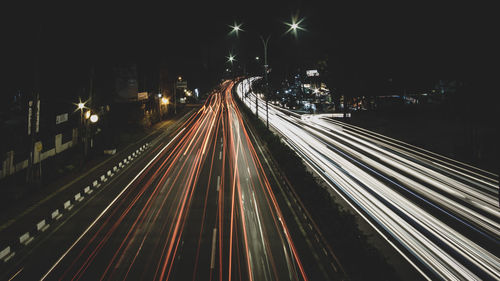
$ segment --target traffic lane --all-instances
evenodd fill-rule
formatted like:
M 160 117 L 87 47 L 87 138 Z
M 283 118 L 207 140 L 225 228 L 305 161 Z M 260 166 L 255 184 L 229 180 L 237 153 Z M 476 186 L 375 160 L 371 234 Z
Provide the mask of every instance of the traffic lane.
M 196 181 L 194 190 L 182 234 L 180 239 L 182 247 L 180 247 L 172 272 L 171 278 L 174 280 L 207 280 L 209 275 L 219 272 L 214 270 L 217 266 L 216 259 L 217 246 L 216 248 L 217 239 L 214 240 L 214 231 L 217 238 L 218 230 L 217 221 L 220 187 L 222 183 L 221 177 L 222 165 L 223 160 L 221 156 L 222 147 L 220 122 L 215 121 L 214 133 L 209 135 L 210 139 L 206 149 L 206 157 L 201 165 L 198 180 Z
M 287 218 L 288 225 L 292 231 L 289 231 L 290 235 L 295 238 L 295 244 L 304 264 L 304 266 L 310 278 L 331 279 L 342 279 L 341 265 L 339 264 L 330 248 L 327 244 L 322 243 L 321 235 L 314 226 L 314 222 L 312 222 L 304 212 L 299 204 L 299 200 L 295 199 L 293 193 L 284 191 L 277 177 L 273 177 L 274 182 L 273 185 L 278 190 L 277 197 L 279 206 L 287 206 L 282 209 L 284 213 L 283 216 Z M 278 129 L 274 123 L 278 115 L 284 115 L 283 113 L 275 111 L 271 106 L 269 112 L 270 126 L 274 129 Z M 270 162 L 266 158 L 260 147 L 258 147 L 262 161 L 268 165 Z M 244 100 L 248 103 L 253 103 L 254 99 L 250 97 Z M 294 125 L 298 122 L 292 122 L 287 119 L 283 121 Z M 272 171 L 269 171 L 269 174 L 273 175 Z
M 135 152 L 146 143 L 148 143 L 159 137 L 162 132 L 169 134 L 175 128 L 181 124 L 184 118 L 167 123 L 168 127 L 160 131 L 157 131 L 143 139 L 142 141 L 129 146 L 107 160 L 100 166 L 86 174 L 63 186 L 54 193 L 49 195 L 38 202 L 29 206 L 20 211 L 19 215 L 12 219 L 2 226 L 0 246 L 14 246 L 22 233 L 29 231 L 32 235 L 37 232 L 35 224 L 44 219 L 51 224 L 51 214 L 54 210 L 58 209 L 60 213 L 66 213 L 62 204 L 68 200 L 74 201 L 74 196 L 79 193 L 83 196 L 87 196 L 84 192 L 84 188 L 89 187 L 93 188 L 93 183 L 96 179 L 102 186 L 108 183 L 101 183 L 100 177 L 104 175 L 108 179 L 107 171 L 112 171 L 115 176 L 119 175 L 124 172 L 122 168 L 117 174 L 113 169 L 123 159 Z M 16 252 L 22 251 L 25 249 L 15 249 L 18 247 L 13 247 Z M 185 116 L 190 116 L 190 112 Z M 143 155 L 138 156 L 140 159 Z M 136 162 L 135 158 L 132 162 Z
M 86 229 L 101 212 L 106 209 L 112 199 L 116 197 L 138 174 L 144 167 L 155 152 L 152 148 L 143 158 L 139 158 L 133 165 L 128 166 L 120 176 L 112 178 L 107 185 L 95 190 L 93 196 L 76 205 L 72 212 L 67 215 L 63 216 L 63 220 L 56 224 L 39 240 L 35 240 L 34 244 L 24 253 L 19 253 L 18 256 L 23 257 L 12 264 L 11 270 L 17 272 L 17 270 L 24 268 L 21 273 L 23 273 L 15 277 L 23 279 L 25 273 L 29 279 L 39 279 L 51 266 L 59 258 Z
M 107 274 L 112 274 L 109 276 L 122 276 L 127 274 L 120 269 L 115 268 L 123 263 L 128 264 L 134 260 L 123 250 L 120 253 L 120 257 L 117 261 L 117 255 L 116 246 L 119 249 L 124 246 L 123 242 L 128 241 L 127 248 L 129 252 L 133 252 L 138 245 L 131 242 L 139 240 L 133 236 L 138 235 L 136 223 L 145 219 L 146 213 L 153 214 L 155 211 L 155 221 L 152 222 L 154 225 L 156 221 L 164 219 L 168 222 L 168 218 L 174 219 L 178 225 L 179 220 L 183 218 L 182 214 L 176 215 L 184 210 L 181 205 L 185 205 L 186 201 L 186 189 L 182 188 L 184 184 L 180 186 L 176 186 L 177 179 L 184 177 L 184 178 L 193 176 L 191 165 L 184 165 L 181 167 L 187 167 L 183 170 L 176 170 L 177 165 L 173 165 L 165 160 L 162 164 L 163 169 L 155 169 L 154 174 L 158 174 L 157 176 L 149 175 L 145 178 L 150 178 L 147 183 L 142 182 L 138 182 L 138 186 L 141 186 L 140 191 L 140 197 L 134 197 L 133 206 L 124 202 L 123 206 L 127 206 L 127 212 L 117 211 L 117 221 L 122 223 L 115 223 L 109 226 L 109 230 L 102 231 L 103 235 L 106 240 L 97 239 L 97 241 L 101 241 L 93 251 L 100 250 L 97 256 L 97 262 L 92 262 L 90 270 L 84 267 L 79 268 L 85 268 L 85 274 L 102 273 L 104 277 Z M 154 249 L 163 248 L 164 250 L 167 244 L 153 239 L 147 239 L 145 235 L 139 248 L 148 248 L 149 245 L 156 245 L 149 250 L 151 258 L 154 255 L 160 255 L 160 260 L 164 257 L 167 264 L 171 256 L 169 252 L 167 256 L 163 256 L 163 252 L 159 253 Z M 158 205 L 161 200 L 160 206 L 165 205 L 165 199 L 160 200 L 158 195 L 159 190 L 159 186 L 170 186 L 171 198 L 174 198 L 170 208 L 164 208 L 168 211 L 161 212 L 153 207 Z M 183 146 L 176 145 L 178 151 L 174 160 L 179 160 L 180 163 L 189 163 L 189 159 L 185 160 L 180 159 L 179 146 L 186 150 L 186 143 L 185 140 Z M 169 179 L 166 175 L 168 170 L 177 175 L 172 184 L 166 184 Z M 164 232 L 167 224 L 159 225 L 152 229 L 148 233 L 153 233 L 159 229 Z M 147 187 L 153 183 L 155 187 L 153 193 L 148 194 Z M 140 255 L 145 251 L 136 252 L 138 261 L 144 258 Z M 159 178 L 162 174 L 158 184 L 151 182 L 151 179 Z M 87 259 L 93 258 L 94 252 L 90 253 L 82 253 L 89 256 Z M 100 248 L 103 241 L 110 241 L 105 244 L 105 248 Z M 134 268 L 130 268 L 129 274 L 135 274 Z M 157 266 L 155 271 L 152 267 L 154 274 L 158 273 L 159 267 Z M 147 202 L 149 207 L 141 205 L 143 201 Z M 94 245 L 90 243 L 86 247 L 92 249 Z M 113 272 L 109 272 L 109 268 L 114 264 Z M 130 222 L 134 220 L 133 228 L 130 228 Z M 171 241 L 176 240 L 176 235 L 173 235 Z M 116 241 L 122 241 L 119 248 Z M 120 237 L 127 233 L 126 239 Z M 165 272 L 162 266 L 161 275 Z M 74 273 L 80 274 L 77 269 Z M 169 248 L 171 251 L 171 243 L 169 243 Z M 89 277 L 91 280 L 94 276 L 90 275 Z M 115 253 L 111 258 L 110 253 Z M 107 264 L 106 269 L 102 266 Z M 173 229 L 169 227 L 169 232 Z M 111 237 L 115 235 L 118 237 Z M 135 232 L 135 235 L 131 234 Z
M 437 182 L 432 179 L 424 181 L 421 177 L 427 177 L 427 175 L 417 175 L 411 166 L 395 168 L 400 164 L 385 165 L 387 162 L 391 164 L 389 160 L 383 160 L 384 156 L 372 150 L 367 150 L 355 145 L 354 142 L 338 136 L 335 134 L 324 134 L 313 127 L 312 134 L 325 143 L 331 150 L 335 150 L 352 159 L 355 164 L 364 171 L 384 181 L 396 191 L 425 208 L 435 216 L 450 222 L 453 226 L 458 227 L 461 233 L 465 233 L 469 237 L 475 237 L 480 243 L 484 240 L 486 248 L 491 248 L 492 243 L 498 243 L 494 237 L 498 236 L 498 229 L 499 225 L 495 222 L 496 218 L 492 218 L 491 214 L 486 212 L 462 201 L 458 201 L 453 197 L 449 198 L 446 193 L 442 193 L 432 184 L 436 184 L 444 188 L 445 185 L 453 188 L 447 183 Z M 492 237 L 490 233 L 494 233 Z
M 283 223 L 276 205 L 274 205 L 274 196 L 271 192 L 269 183 L 263 171 L 257 167 L 253 148 L 242 122 L 241 118 L 235 110 L 231 107 L 232 125 L 232 136 L 233 140 L 236 144 L 231 145 L 237 150 L 233 153 L 235 156 L 234 161 L 237 162 L 237 167 L 246 167 L 246 169 L 238 169 L 236 174 L 240 208 L 243 218 L 241 224 L 243 235 L 247 235 L 250 266 L 256 280 L 263 280 L 285 278 L 297 278 L 297 273 L 293 264 L 294 257 L 288 252 L 289 246 L 285 238 Z
M 322 173 L 327 173 L 328 177 L 334 179 L 333 182 L 342 182 L 339 186 L 350 196 L 356 196 L 355 202 L 362 205 L 364 210 L 371 212 L 372 216 L 376 214 L 374 209 L 370 211 L 371 206 L 361 202 L 367 199 L 371 202 L 376 202 L 383 198 L 386 203 L 388 199 L 392 203 L 387 206 L 394 208 L 391 212 L 396 210 L 402 214 L 406 219 L 411 218 L 410 222 L 419 222 L 413 225 L 421 230 L 424 226 L 427 234 L 430 231 L 434 235 L 445 240 L 439 240 L 437 244 L 442 245 L 444 241 L 449 241 L 464 240 L 458 235 L 443 224 L 423 214 L 416 206 L 386 189 L 383 184 L 375 183 L 375 180 L 355 167 L 350 162 L 343 160 L 343 156 L 327 150 L 321 142 L 314 144 L 310 136 L 303 134 L 302 139 L 299 143 L 309 141 L 309 145 L 300 145 L 306 152 L 305 158 L 310 160 L 319 157 L 325 157 L 325 160 L 311 160 L 317 165 L 323 162 L 321 166 Z M 436 253 L 436 256 L 426 261 L 435 266 L 439 264 L 447 264 L 445 270 L 439 274 L 454 274 L 468 276 L 474 276 L 465 269 L 458 270 L 459 266 L 456 260 L 450 259 L 449 253 L 443 253 L 441 249 L 434 244 L 425 243 L 428 245 L 421 244 L 420 246 L 416 245 L 414 250 L 425 256 L 426 252 Z M 491 256 L 486 254 L 484 258 L 476 255 L 479 248 L 474 247 L 473 253 L 469 252 L 470 248 L 464 251 L 458 249 L 451 244 L 445 244 L 453 249 L 451 254 L 454 255 L 457 251 L 468 257 L 468 262 L 474 260 L 474 265 L 482 268 L 489 272 L 486 268 L 491 265 L 490 260 Z M 361 187 L 356 181 L 364 182 L 362 186 L 368 186 L 371 188 L 362 188 L 378 197 L 377 201 L 371 198 L 362 199 L 368 195 L 356 194 L 357 190 Z M 410 237 L 418 233 L 409 233 L 405 234 L 394 228 L 395 233 L 401 238 L 406 236 Z M 441 230 L 427 227 L 430 219 L 434 225 L 440 225 Z M 385 209 L 385 203 L 380 202 L 375 205 L 381 210 Z M 475 245 L 470 242 L 456 242 L 462 245 Z M 336 167 L 343 167 L 338 171 L 328 171 Z M 384 224 L 386 228 L 399 223 L 395 222 L 392 224 Z M 414 209 L 413 213 L 407 213 L 408 209 Z M 326 159 L 335 159 L 334 163 Z M 382 216 L 379 220 L 385 221 Z M 404 240 L 410 242 L 406 237 Z M 390 220 L 391 216 L 386 217 Z M 435 270 L 441 270 L 436 267 Z M 352 175 L 356 175 L 355 179 Z M 449 263 L 445 261 L 449 259 Z M 482 274 L 480 270 L 478 274 Z
M 330 130 L 330 135 L 345 139 L 354 144 L 360 144 L 369 149 L 364 149 L 370 154 L 377 154 L 385 156 L 392 160 L 387 164 L 401 163 L 401 165 L 409 166 L 419 174 L 426 175 L 425 181 L 437 186 L 436 181 L 450 185 L 450 189 L 459 191 L 461 195 L 460 198 L 464 197 L 470 201 L 477 201 L 484 205 L 488 205 L 496 208 L 497 186 L 498 182 L 489 183 L 482 180 L 471 174 L 467 175 L 463 173 L 460 174 L 449 171 L 443 171 L 443 166 L 431 160 L 426 160 L 419 156 L 415 155 L 415 151 L 401 146 L 398 148 L 386 143 L 383 146 L 374 136 L 370 138 L 366 136 L 362 136 L 355 131 L 341 129 L 343 130 Z M 327 125 L 330 123 L 323 122 L 321 118 L 320 120 L 314 121 L 314 124 L 328 130 L 332 127 Z M 379 157 L 380 161 L 386 158 Z M 452 191 L 447 193 L 453 195 Z M 464 176 L 470 176 L 465 179 Z M 433 182 L 429 179 L 435 179 Z
M 493 188 L 498 185 L 498 175 L 455 160 L 432 152 L 392 138 L 355 126 L 328 118 L 319 118 L 314 121 L 322 121 L 341 127 L 345 130 L 364 138 L 377 141 L 381 146 L 385 146 L 394 150 L 400 149 L 415 156 L 413 158 L 420 158 L 430 163 L 440 169 L 443 173 L 447 173 L 462 177 L 477 183 L 477 182 L 489 185 L 491 185 Z

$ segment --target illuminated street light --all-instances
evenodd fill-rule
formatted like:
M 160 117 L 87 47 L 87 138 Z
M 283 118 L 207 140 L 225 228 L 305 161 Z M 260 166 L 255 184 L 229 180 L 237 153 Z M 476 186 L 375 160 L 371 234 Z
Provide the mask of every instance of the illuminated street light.
M 163 96 L 161 100 L 162 104 L 167 105 L 169 102 L 168 98 L 164 97 Z
M 230 55 L 226 58 L 228 58 L 228 63 L 229 61 L 232 65 L 233 61 L 235 61 L 235 56 L 232 55 L 232 54 L 228 54 Z
M 301 27 L 300 25 L 304 19 L 298 19 L 298 16 L 292 16 L 292 18 L 291 23 L 289 23 L 285 22 L 286 25 L 290 27 L 289 28 L 285 33 L 286 34 L 292 32 L 295 38 L 297 38 L 297 30 L 304 30 L 305 32 L 305 28 Z
M 85 114 L 85 119 L 89 119 L 91 115 L 91 112 L 90 111 L 86 111 Z
M 90 116 L 90 120 L 92 123 L 96 123 L 99 119 L 98 115 L 97 114 L 93 114 Z
M 237 36 L 239 31 L 243 31 L 243 29 L 241 29 L 242 24 L 240 24 L 238 25 L 235 21 L 234 25 L 231 26 L 230 24 L 229 27 L 231 27 L 231 30 L 229 34 L 236 33 Z
M 78 106 L 78 109 L 82 110 L 85 106 L 85 104 L 81 102 L 79 102 L 77 106 Z

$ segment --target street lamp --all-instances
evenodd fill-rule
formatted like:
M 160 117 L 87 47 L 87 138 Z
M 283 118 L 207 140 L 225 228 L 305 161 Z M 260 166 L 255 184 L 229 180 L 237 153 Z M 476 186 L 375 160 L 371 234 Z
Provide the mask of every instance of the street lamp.
M 99 119 L 98 115 L 97 114 L 93 114 L 90 116 L 90 120 L 92 123 L 96 123 Z
M 264 76 L 265 80 L 266 102 L 266 125 L 269 129 L 268 116 L 268 98 L 269 100 L 268 91 L 268 64 L 267 57 L 268 45 L 271 35 L 268 35 L 265 39 L 262 35 L 258 34 L 259 38 L 260 38 L 263 45 L 264 51 Z M 306 30 L 299 24 L 305 19 L 298 19 L 298 15 L 293 15 L 290 23 L 285 22 L 290 28 L 284 33 L 286 34 L 290 32 L 294 34 L 295 38 L 297 38 L 297 30 Z M 237 36 L 239 31 L 245 31 L 240 27 L 243 25 L 242 23 L 238 24 L 235 22 L 233 26 L 229 25 L 232 29 L 229 34 L 236 33 Z M 256 115 L 258 119 L 258 98 L 256 94 Z M 256 60 L 260 59 L 257 55 Z M 231 65 L 233 60 L 230 59 Z

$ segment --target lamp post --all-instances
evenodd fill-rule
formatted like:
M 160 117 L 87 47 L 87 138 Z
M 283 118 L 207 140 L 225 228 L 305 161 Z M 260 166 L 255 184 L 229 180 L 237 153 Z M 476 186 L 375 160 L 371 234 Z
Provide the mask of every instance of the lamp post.
M 264 75 L 265 85 L 266 107 L 266 125 L 268 129 L 269 127 L 268 104 L 269 97 L 268 80 L 268 62 L 267 58 L 268 46 L 271 35 L 268 35 L 265 39 L 262 35 L 258 34 L 258 36 L 263 44 L 264 52 Z M 297 39 L 297 30 L 306 30 L 299 25 L 304 20 L 302 19 L 299 20 L 297 16 L 293 16 L 291 23 L 284 23 L 290 27 L 285 33 L 286 34 L 291 32 Z M 241 27 L 242 25 L 235 22 L 233 26 L 229 25 L 232 29 L 230 33 L 235 33 L 237 37 L 239 31 L 245 31 Z M 258 119 L 258 95 L 256 95 L 256 115 Z M 255 58 L 258 60 L 258 57 Z

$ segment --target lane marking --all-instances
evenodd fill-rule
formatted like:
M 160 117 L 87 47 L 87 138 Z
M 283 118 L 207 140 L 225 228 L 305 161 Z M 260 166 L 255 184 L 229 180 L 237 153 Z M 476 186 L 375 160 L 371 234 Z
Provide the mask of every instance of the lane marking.
M 217 193 L 219 191 L 220 185 L 220 176 L 218 176 L 217 179 L 217 188 L 216 186 L 217 189 Z
M 216 238 L 217 228 L 214 228 L 213 230 L 212 243 L 211 256 L 211 260 L 210 269 L 214 269 L 215 263 L 215 254 L 216 242 Z

